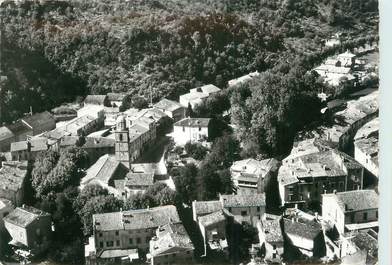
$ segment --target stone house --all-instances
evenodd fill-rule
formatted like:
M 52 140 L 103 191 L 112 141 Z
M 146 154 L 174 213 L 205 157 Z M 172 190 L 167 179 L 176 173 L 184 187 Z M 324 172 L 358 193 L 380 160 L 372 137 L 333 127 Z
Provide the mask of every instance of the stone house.
M 174 130 L 172 135 L 174 142 L 178 145 L 184 145 L 189 142 L 194 143 L 205 141 L 209 139 L 209 136 L 211 127 L 209 118 L 186 118 L 179 121 L 174 124 Z
M 11 161 L 7 162 L 3 161 L 0 170 L 0 198 L 9 199 L 14 205 L 19 206 L 23 204 L 26 182 L 26 178 L 28 170 L 27 169 L 28 164 L 26 160 L 21 162 L 17 161 Z

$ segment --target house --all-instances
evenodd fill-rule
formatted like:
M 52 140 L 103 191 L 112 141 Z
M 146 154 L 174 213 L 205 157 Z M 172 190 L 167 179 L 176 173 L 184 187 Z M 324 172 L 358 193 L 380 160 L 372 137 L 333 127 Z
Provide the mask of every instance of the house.
M 55 119 L 52 114 L 48 113 L 50 112 L 45 111 L 45 112 L 33 114 L 33 115 L 22 118 L 21 121 L 24 125 L 31 129 L 32 133 L 31 137 L 32 136 L 36 135 L 52 130 L 56 128 L 56 123 Z M 26 139 L 21 139 L 24 140 Z
M 282 231 L 281 226 L 281 217 L 271 219 L 267 219 L 265 215 L 262 220 L 261 219 L 257 226 L 258 229 L 260 246 L 265 248 L 265 253 L 264 260 L 271 262 L 276 262 L 278 263 L 282 261 L 284 250 L 284 240 Z
M 290 219 L 288 218 L 283 218 L 282 224 L 283 229 L 284 241 L 286 242 L 285 253 L 291 253 L 290 256 L 294 256 L 295 254 L 304 255 L 310 257 L 323 257 L 325 254 L 325 243 L 323 234 L 322 227 L 317 221 L 310 221 L 295 217 Z
M 343 264 L 356 265 L 377 264 L 378 256 L 378 233 L 371 229 L 365 229 L 367 230 L 355 231 L 351 232 L 341 236 L 340 242 L 341 242 L 340 250 L 340 254 L 341 258 Z
M 266 205 L 265 200 L 265 196 L 264 192 L 259 194 L 237 195 L 220 195 L 219 200 L 221 203 L 223 208 L 227 210 L 234 217 L 234 221 L 240 224 L 247 223 L 255 227 L 265 212 Z
M 81 179 L 80 186 L 82 190 L 85 186 L 93 184 L 98 185 L 107 189 L 112 193 L 118 196 L 117 190 L 113 187 L 115 187 L 115 180 L 124 179 L 129 169 L 119 161 L 113 156 L 106 154 L 99 158 L 91 167 L 86 170 L 86 175 Z
M 28 165 L 26 160 L 21 162 L 17 161 L 9 161 L 7 162 L 3 161 L 0 170 L 0 198 L 9 199 L 14 205 L 18 206 L 22 205 L 24 197 L 25 187 L 27 179 L 27 167 Z
M 158 228 L 155 235 L 150 241 L 150 246 L 148 255 L 151 265 L 172 264 L 189 264 L 193 263 L 193 255 L 194 247 L 183 225 L 179 223 L 177 224 L 167 224 Z
M 335 226 L 339 233 L 343 234 L 347 231 L 359 230 L 378 226 L 378 205 L 379 195 L 373 190 L 354 190 L 356 191 L 339 192 L 328 194 L 324 194 L 322 197 L 322 213 L 323 219 L 335 225 Z
M 104 137 L 84 137 L 82 141 L 79 136 L 64 136 L 61 140 L 59 145 L 61 149 L 79 145 L 81 144 L 80 148 L 87 152 L 90 161 L 94 162 L 102 156 L 106 154 L 113 155 L 115 154 L 115 139 Z
M 327 151 L 333 149 L 328 142 L 320 138 L 313 137 L 313 138 L 303 140 L 294 142 L 293 147 L 290 153 L 287 157 L 283 159 L 282 163 L 294 162 L 294 160 L 296 160 L 301 157 L 305 155 L 314 154 L 324 151 Z
M 219 210 L 199 217 L 197 222 L 203 238 L 204 244 L 205 256 L 207 253 L 207 246 L 211 251 L 222 252 L 227 254 L 228 246 L 226 234 L 226 227 L 228 222 L 227 215 L 224 210 Z
M 260 193 L 265 192 L 265 188 L 269 182 L 272 175 L 277 172 L 278 166 L 278 161 L 275 159 L 265 159 L 260 161 L 253 159 L 244 159 L 246 160 L 235 161 L 231 167 L 230 170 L 234 186 L 235 186 L 238 194 L 245 194 Z
M 188 142 L 195 143 L 204 141 L 208 139 L 210 132 L 210 118 L 186 118 L 179 121 L 174 124 L 174 129 L 172 134 L 174 142 L 178 145 L 184 145 Z
M 198 222 L 198 218 L 202 216 L 207 215 L 211 213 L 219 211 L 223 209 L 222 205 L 220 201 L 216 200 L 217 201 L 194 201 L 192 202 L 192 206 L 193 220 L 196 222 Z
M 26 248 L 31 251 L 32 254 L 39 254 L 45 251 L 49 248 L 52 235 L 52 224 L 51 215 L 38 209 L 28 206 L 18 207 L 7 215 L 4 219 L 5 226 L 8 232 L 11 236 L 12 240 L 9 244 L 17 248 Z
M 208 94 L 201 92 L 192 92 L 194 93 L 190 93 L 184 94 L 179 97 L 179 101 L 182 106 L 186 108 L 190 107 L 189 106 L 193 109 L 198 105 L 202 104 L 209 96 Z
M 89 134 L 100 129 L 103 125 L 103 120 L 87 115 L 79 117 L 78 117 L 68 122 L 63 126 L 58 129 L 61 130 L 71 135 L 84 136 Z
M 255 78 L 261 75 L 260 74 L 258 71 L 255 71 L 243 76 L 228 81 L 228 87 L 232 87 L 249 82 Z
M 165 98 L 164 98 L 157 103 L 153 107 L 163 112 L 171 118 L 172 118 L 174 122 L 176 122 L 185 118 L 186 114 L 186 107 L 185 107 L 181 104 L 175 101 L 170 100 Z
M 10 146 L 11 144 L 14 140 L 15 136 L 13 132 L 7 127 L 6 126 L 2 126 L 1 128 L 0 126 L 0 152 L 6 152 L 10 150 Z
M 377 177 L 379 176 L 379 165 L 378 161 L 379 145 L 379 137 L 378 133 L 379 127 L 379 119 L 378 117 L 367 123 L 361 128 L 357 132 L 354 138 L 354 156 L 357 161 L 361 164 L 370 172 Z
M 104 116 L 105 118 L 104 123 L 104 127 L 110 129 L 110 128 L 115 126 L 116 125 L 116 121 L 119 116 L 123 114 L 120 111 L 119 107 L 104 107 Z
M 208 85 L 203 85 L 203 86 L 191 89 L 190 88 L 190 93 L 204 93 L 208 95 L 209 96 L 217 93 L 222 90 L 221 89 L 212 84 L 206 84 Z
M 116 180 L 114 181 L 114 185 L 115 187 L 124 198 L 129 198 L 129 196 L 138 193 L 144 193 L 148 188 L 154 184 L 154 174 L 152 173 L 136 173 L 130 172 L 126 175 L 125 179 Z
M 121 107 L 124 99 L 127 97 L 127 94 L 123 93 L 117 93 L 109 92 L 111 93 L 107 93 L 107 99 L 109 103 L 110 106 L 115 107 Z
M 108 97 L 107 95 L 87 95 L 84 101 L 84 106 L 89 105 L 96 105 L 105 106 L 109 106 L 109 102 Z
M 174 224 L 181 223 L 175 206 L 169 205 L 146 209 L 123 211 L 93 215 L 93 239 L 89 241 L 92 245 L 87 245 L 85 249 L 86 253 L 86 263 L 91 265 L 91 260 L 98 260 L 103 258 L 102 255 L 105 251 L 138 249 L 147 252 L 150 247 L 150 241 L 155 235 L 157 229 L 168 224 Z
M 346 150 L 354 137 L 356 133 L 364 124 L 378 116 L 379 105 L 378 104 L 378 91 L 374 91 L 373 93 L 367 95 L 360 98 L 356 100 L 352 100 L 347 102 L 347 108 L 334 114 L 333 119 L 334 126 L 327 128 L 319 128 L 323 131 L 321 137 L 321 138 L 332 143 L 341 150 Z
M 15 142 L 11 143 L 11 147 L 10 150 L 13 161 L 32 160 L 30 159 L 34 160 L 37 155 L 41 152 L 48 150 L 47 138 L 39 137 L 25 141 Z
M 10 150 L 10 146 L 12 142 L 25 141 L 29 138 L 33 136 L 38 135 L 42 133 L 50 131 L 56 128 L 56 123 L 54 117 L 49 112 L 45 111 L 45 112 L 35 114 L 22 118 L 11 124 L 6 126 L 0 127 L 0 151 L 6 152 Z
M 101 105 L 85 105 L 77 111 L 77 117 L 89 116 L 99 120 L 102 124 L 105 118 L 105 107 Z
M 310 203 L 314 205 L 319 205 L 321 201 L 321 195 L 324 193 L 331 193 L 335 190 L 340 192 L 343 191 L 362 189 L 363 185 L 363 178 L 364 168 L 351 157 L 344 153 L 336 150 L 330 150 L 302 156 L 292 160 L 285 161 L 279 169 L 278 174 L 278 183 L 280 196 L 282 205 L 288 205 Z

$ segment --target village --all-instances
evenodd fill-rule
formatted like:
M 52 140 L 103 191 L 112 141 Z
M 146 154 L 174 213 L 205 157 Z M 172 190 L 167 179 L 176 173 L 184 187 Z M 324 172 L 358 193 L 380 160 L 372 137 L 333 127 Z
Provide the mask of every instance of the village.
M 219 194 L 215 200 L 196 200 L 180 205 L 162 205 L 140 209 L 129 209 L 93 214 L 91 222 L 92 233 L 85 241 L 85 263 L 89 265 L 106 264 L 147 264 L 155 265 L 204 263 L 228 264 L 233 255 L 238 235 L 247 226 L 255 239 L 246 250 L 251 259 L 237 261 L 247 264 L 290 264 L 289 256 L 307 262 L 334 262 L 341 261 L 345 264 L 374 264 L 377 259 L 378 215 L 378 140 L 379 122 L 378 87 L 371 86 L 354 92 L 342 98 L 333 98 L 324 91 L 320 91 L 319 98 L 324 104 L 321 125 L 308 131 L 300 132 L 289 155 L 283 158 L 245 159 L 234 161 L 228 168 L 234 188 L 225 194 Z M 177 101 L 164 98 L 143 108 L 124 108 L 123 103 L 128 100 L 126 94 L 87 95 L 74 112 L 64 113 L 43 112 L 35 114 L 33 110 L 23 118 L 0 128 L 0 147 L 2 161 L 0 168 L 0 232 L 9 236 L 0 238 L 0 251 L 11 247 L 12 251 L 4 260 L 4 264 L 13 264 L 12 260 L 26 264 L 42 256 L 51 246 L 52 234 L 56 228 L 53 223 L 51 214 L 36 208 L 28 203 L 28 179 L 36 158 L 49 150 L 58 152 L 77 146 L 87 154 L 88 166 L 83 172 L 78 188 L 82 191 L 92 185 L 103 187 L 111 196 L 124 201 L 137 194 L 142 194 L 158 183 L 174 191 L 178 189 L 172 173 L 175 168 L 190 164 L 198 167 L 202 159 L 191 153 L 192 148 L 209 153 L 213 145 L 217 123 L 214 119 L 203 117 L 192 117 L 192 112 L 198 105 L 230 88 L 242 85 L 262 76 L 260 72 L 253 72 L 228 82 L 227 89 L 208 84 L 191 89 L 188 93 L 180 95 Z M 371 64 L 363 57 L 378 52 L 376 47 L 369 46 L 360 50 L 348 51 L 330 57 L 321 65 L 314 69 L 331 87 L 349 83 L 354 87 L 377 75 L 377 64 Z M 221 116 L 231 116 L 229 110 Z M 327 45 L 335 45 L 332 40 Z

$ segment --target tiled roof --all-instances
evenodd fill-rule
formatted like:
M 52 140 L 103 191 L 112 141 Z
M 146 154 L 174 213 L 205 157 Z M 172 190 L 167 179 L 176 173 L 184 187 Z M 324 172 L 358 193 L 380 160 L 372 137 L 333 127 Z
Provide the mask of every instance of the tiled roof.
M 107 93 L 107 97 L 109 101 L 122 101 L 127 95 L 123 93 L 117 93 L 109 92 L 111 93 Z
M 199 92 L 192 92 L 194 93 L 190 93 L 184 94 L 180 96 L 180 101 L 181 99 L 185 100 L 190 101 L 196 100 L 200 100 L 206 98 L 208 98 L 209 95 L 205 93 Z
M 221 89 L 212 84 L 208 84 L 200 87 L 195 88 L 190 90 L 190 93 L 204 93 L 208 95 L 214 93 L 219 92 Z
M 170 100 L 165 98 L 164 98 L 160 101 L 153 106 L 156 108 L 161 109 L 172 112 L 178 109 L 183 108 L 183 106 L 179 103 L 175 101 Z
M 185 118 L 175 123 L 174 126 L 195 127 L 208 127 L 209 124 L 211 119 L 207 118 Z
M 124 171 L 124 176 L 126 171 L 126 170 L 124 165 L 123 165 L 115 159 L 116 158 L 107 154 L 99 158 L 97 162 L 94 164 L 88 169 L 87 169 L 85 177 L 82 178 L 81 183 L 83 185 L 88 185 L 86 184 L 91 183 L 94 181 L 98 181 L 105 184 L 108 184 L 110 179 L 114 176 L 114 174 L 120 170 Z
M 283 242 L 283 237 L 280 224 L 280 220 L 278 219 L 274 220 L 264 220 L 262 221 L 263 229 L 265 236 L 267 242 Z
M 84 101 L 85 104 L 91 104 L 100 105 L 104 105 L 105 101 L 107 98 L 107 96 L 105 95 L 87 95 Z
M 310 177 L 314 178 L 319 177 L 333 177 L 344 176 L 347 174 L 345 170 L 341 165 L 343 164 L 345 168 L 350 169 L 358 168 L 359 169 L 363 167 L 351 157 L 344 153 L 336 150 L 331 150 L 327 151 L 324 151 L 312 154 L 305 155 L 300 157 L 294 161 L 287 161 L 279 169 L 278 180 L 281 184 L 286 185 L 300 181 L 299 179 Z
M 130 170 L 134 173 L 152 173 L 156 175 L 165 175 L 166 173 L 167 172 L 162 172 L 162 168 L 160 167 L 159 163 L 133 163 L 131 164 L 131 168 Z
M 205 227 L 211 226 L 211 225 L 222 222 L 226 220 L 226 217 L 223 211 L 221 210 L 205 215 L 201 216 L 198 218 L 198 222 L 204 226 Z
M 48 149 L 47 142 L 48 140 L 45 138 L 40 137 L 42 138 L 34 138 L 29 141 L 22 141 L 11 143 L 11 152 L 15 152 L 19 151 L 28 150 L 28 144 L 30 141 L 31 149 L 30 147 L 31 152 L 35 152 L 44 151 Z
M 5 126 L 1 127 L 0 128 L 0 141 L 2 141 L 8 139 L 15 137 L 14 136 L 13 132 Z
M 251 207 L 260 206 L 265 206 L 265 194 L 261 193 L 260 194 L 256 194 L 238 195 L 220 195 L 220 200 L 225 208 L 230 207 L 246 207 L 253 206 Z
M 143 134 L 148 132 L 150 130 L 138 124 L 133 124 L 129 127 L 129 131 L 132 133 L 137 134 Z
M 283 161 L 288 161 L 302 156 L 305 155 L 317 153 L 321 151 L 325 151 L 333 149 L 332 148 L 329 144 L 329 143 L 321 139 L 317 138 L 312 138 L 310 139 L 306 139 L 302 141 L 294 142 L 294 144 L 289 156 L 284 159 Z
M 182 224 L 167 224 L 162 227 L 158 228 L 157 236 L 153 238 L 150 242 L 150 254 L 153 256 L 159 255 L 163 253 L 168 254 L 168 253 L 194 249 L 194 247 L 185 229 Z
M 322 196 L 328 196 L 335 197 L 338 203 L 342 209 L 348 212 L 353 211 L 359 211 L 378 208 L 378 204 L 379 196 L 374 190 L 354 190 L 356 191 L 339 192 L 335 194 L 327 194 Z
M 228 83 L 229 86 L 234 86 L 251 80 L 255 77 L 259 76 L 260 74 L 260 73 L 256 71 L 240 77 L 235 79 L 229 80 Z
M 318 236 L 322 229 L 320 224 L 314 221 L 305 221 L 303 220 L 299 221 L 295 221 L 288 219 L 284 218 L 283 221 L 284 227 L 284 231 L 286 234 L 304 238 L 307 239 L 313 240 Z
M 114 149 L 115 144 L 115 140 L 113 139 L 108 138 L 104 137 L 85 137 L 85 142 L 82 147 L 83 148 L 108 148 L 113 147 Z M 79 138 L 78 136 L 66 136 L 61 140 L 60 145 L 61 147 L 74 146 L 77 142 Z
M 367 155 L 373 158 L 378 158 L 379 148 L 379 141 L 378 137 L 372 137 L 368 138 L 357 140 L 354 143 L 355 147 L 357 148 Z M 378 161 L 376 161 L 378 159 L 375 159 L 376 165 L 377 163 L 378 165 Z
M 27 125 L 20 120 L 17 121 L 7 126 L 8 128 L 12 133 L 17 135 L 23 132 L 27 132 L 27 131 L 31 130 Z
M 39 218 L 43 216 L 50 216 L 50 214 L 37 209 L 30 206 L 26 206 L 22 207 L 18 207 L 15 209 L 9 214 L 4 218 L 4 221 L 18 226 L 21 227 L 26 227 L 34 221 Z
M 68 122 L 63 128 L 66 131 L 72 133 L 76 133 L 77 131 L 78 130 L 95 121 L 96 120 L 95 118 L 88 115 L 86 115 L 84 116 L 78 117 Z
M 12 207 L 13 205 L 11 201 L 7 199 L 1 198 L 0 199 L 0 210 L 5 208 Z
M 354 140 L 357 140 L 363 138 L 367 138 L 372 136 L 377 135 L 380 127 L 380 120 L 377 116 L 376 118 L 370 121 L 360 128 L 357 132 L 354 138 Z
M 99 257 L 103 259 L 108 259 L 117 258 L 126 257 L 130 256 L 136 259 L 139 257 L 138 253 L 138 249 L 108 249 L 110 250 L 105 250 L 100 253 Z
M 45 112 L 34 114 L 31 116 L 29 116 L 22 118 L 23 121 L 30 126 L 35 129 L 40 129 L 41 127 L 45 127 L 49 124 L 51 124 L 53 128 L 52 129 L 56 128 L 55 127 L 55 118 L 49 112 L 45 111 Z
M 222 209 L 222 205 L 220 201 L 193 201 L 192 204 L 193 211 L 195 212 L 196 216 L 200 216 L 204 215 L 221 210 Z
M 98 214 L 93 215 L 94 224 L 97 231 L 127 230 L 154 228 L 170 223 L 179 223 L 180 221 L 176 208 L 172 204 L 167 206 L 162 206 L 148 209 L 132 210 L 128 211 Z
M 150 186 L 154 184 L 154 173 L 137 173 L 129 172 L 126 176 L 125 182 L 124 185 L 127 186 Z
M 244 174 L 256 176 L 260 176 L 264 177 L 266 174 L 270 172 L 270 170 L 276 166 L 278 161 L 276 159 L 270 158 L 272 159 L 265 159 L 260 161 L 258 160 L 252 159 L 248 159 L 237 161 L 236 160 L 230 168 L 232 172 L 238 172 L 242 174 Z
M 1 169 L 0 167 L 0 189 L 6 189 L 14 191 L 17 191 L 22 188 L 25 178 L 27 174 L 27 161 L 20 162 L 16 161 L 10 161 L 8 162 L 3 162 L 3 165 Z

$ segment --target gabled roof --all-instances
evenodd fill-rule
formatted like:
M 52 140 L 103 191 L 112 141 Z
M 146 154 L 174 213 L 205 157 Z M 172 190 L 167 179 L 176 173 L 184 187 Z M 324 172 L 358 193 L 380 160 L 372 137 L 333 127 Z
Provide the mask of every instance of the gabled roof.
M 232 172 L 239 172 L 242 174 L 260 176 L 264 177 L 270 170 L 276 166 L 278 162 L 277 160 L 272 158 L 270 159 L 258 160 L 250 158 L 251 159 L 247 159 L 234 162 L 230 169 L 231 169 Z
M 209 214 L 201 216 L 198 218 L 198 222 L 205 227 L 208 227 L 215 224 L 223 222 L 226 220 L 226 217 L 222 209 Z
M 11 161 L 7 162 L 3 162 L 3 165 L 1 169 L 0 167 L 0 189 L 5 189 L 13 191 L 17 191 L 21 189 L 22 189 L 25 178 L 27 174 L 27 161 L 20 162 L 16 161 Z
M 6 126 L 2 126 L 1 128 L 0 126 L 0 142 L 14 137 L 14 133 L 8 128 Z
M 360 211 L 372 209 L 377 209 L 378 205 L 379 195 L 373 190 L 356 190 L 352 191 L 341 192 L 328 194 L 323 194 L 323 196 L 327 196 L 335 199 L 342 210 L 346 212 L 356 211 Z
M 185 118 L 181 120 L 175 123 L 174 122 L 174 126 L 188 127 L 208 127 L 211 119 L 209 118 Z
M 162 254 L 174 253 L 181 251 L 193 250 L 194 247 L 185 229 L 182 224 L 167 224 L 162 227 L 158 228 L 157 236 L 151 239 L 150 244 L 150 255 L 155 256 Z
M 222 209 L 222 205 L 220 201 L 193 201 L 192 204 L 192 210 L 193 210 L 195 215 L 198 216 L 206 215 L 207 214 L 218 211 Z
M 175 101 L 170 100 L 165 98 L 164 98 L 154 105 L 154 107 L 158 109 L 163 109 L 163 110 L 172 112 L 178 109 L 183 108 L 184 108 L 181 104 Z
M 102 105 L 104 105 L 107 98 L 107 96 L 105 95 L 87 95 L 84 101 L 85 104 Z
M 53 128 L 52 129 L 56 128 L 55 127 L 55 118 L 49 112 L 45 111 L 41 113 L 39 113 L 33 114 L 32 116 L 28 116 L 21 119 L 24 123 L 31 127 L 35 129 L 40 129 L 41 127 L 45 127 L 49 124 L 51 124 Z
M 109 92 L 108 94 L 107 92 L 107 97 L 109 101 L 122 101 L 127 95 L 124 93 L 119 93 Z
M 13 152 L 21 151 L 26 150 L 27 152 L 29 143 L 30 143 L 30 150 L 31 152 L 35 152 L 44 151 L 48 149 L 47 142 L 47 140 L 48 139 L 40 137 L 42 138 L 34 138 L 29 141 L 22 141 L 11 143 L 11 147 L 10 151 Z
M 265 200 L 265 196 L 264 192 L 259 194 L 251 194 L 237 195 L 239 194 L 233 195 L 220 195 L 220 200 L 223 205 L 224 208 L 231 207 L 255 207 L 264 206 L 266 205 Z
M 96 231 L 128 230 L 155 228 L 171 223 L 179 223 L 180 221 L 177 211 L 175 206 L 171 205 L 162 206 L 146 209 L 133 210 L 118 212 L 99 214 L 93 215 L 94 224 Z
M 283 237 L 279 219 L 275 219 L 277 220 L 263 220 L 262 223 L 263 233 L 264 231 L 265 237 L 267 242 L 283 242 Z
M 216 86 L 212 84 L 208 84 L 200 87 L 194 88 L 190 90 L 190 93 L 204 93 L 208 95 L 212 94 L 213 93 L 219 92 L 221 89 Z
M 99 158 L 96 163 L 92 165 L 89 169 L 87 169 L 85 177 L 83 177 L 81 181 L 81 185 L 88 185 L 86 184 L 91 183 L 94 181 L 98 181 L 107 185 L 114 175 L 118 170 L 123 170 L 125 175 L 126 170 L 124 165 L 115 159 L 116 158 L 107 154 Z
M 45 216 L 50 218 L 50 214 L 30 206 L 25 206 L 23 207 L 18 207 L 15 209 L 4 218 L 4 221 L 15 225 L 21 227 L 25 228 L 34 221 L 40 219 L 38 218 Z
M 304 238 L 305 239 L 314 240 L 321 232 L 322 228 L 320 224 L 314 221 L 303 221 L 305 220 L 297 221 L 284 218 L 283 221 L 284 227 L 284 231 L 287 235 L 291 235 Z
M 129 257 L 129 256 L 134 259 L 138 259 L 139 257 L 138 253 L 138 249 L 108 249 L 108 250 L 101 251 L 103 252 L 99 255 L 99 258 L 106 259 L 118 258 L 125 257 Z
M 150 186 L 154 184 L 154 173 L 137 173 L 129 172 L 126 176 L 125 182 L 124 185 L 127 186 Z

